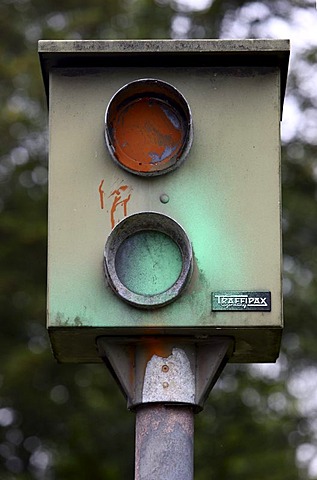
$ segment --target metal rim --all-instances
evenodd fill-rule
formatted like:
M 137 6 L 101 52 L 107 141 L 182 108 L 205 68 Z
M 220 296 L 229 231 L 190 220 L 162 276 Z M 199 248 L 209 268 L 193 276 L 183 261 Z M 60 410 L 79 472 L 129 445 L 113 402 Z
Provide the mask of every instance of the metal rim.
M 114 94 L 107 107 L 105 115 L 105 139 L 108 150 L 114 162 L 122 168 L 134 174 L 142 176 L 153 176 L 165 174 L 179 167 L 188 155 L 193 139 L 193 128 L 191 111 L 188 103 L 180 91 L 170 84 L 157 79 L 147 78 L 133 81 L 125 85 Z
M 192 246 L 183 228 L 172 218 L 157 212 L 141 212 L 127 217 L 117 224 L 110 234 L 106 242 L 104 253 L 104 269 L 106 278 L 111 288 L 121 299 L 130 304 L 140 308 L 151 309 L 163 306 L 170 303 L 178 298 L 182 293 L 189 281 L 191 276 L 193 261 Z M 118 275 L 116 267 L 116 256 L 119 248 L 126 239 L 139 232 L 145 232 L 147 231 L 154 231 L 163 233 L 172 239 L 180 250 L 182 262 L 181 272 L 173 285 L 163 292 L 151 295 L 140 294 L 132 291 L 123 284 Z

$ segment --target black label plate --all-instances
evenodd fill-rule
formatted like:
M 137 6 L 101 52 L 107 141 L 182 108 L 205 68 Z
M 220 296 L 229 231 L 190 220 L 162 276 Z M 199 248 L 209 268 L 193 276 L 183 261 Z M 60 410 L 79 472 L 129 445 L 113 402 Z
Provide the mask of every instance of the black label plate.
M 271 311 L 271 292 L 249 291 L 219 291 L 215 292 L 212 292 L 211 296 L 212 304 L 212 311 Z

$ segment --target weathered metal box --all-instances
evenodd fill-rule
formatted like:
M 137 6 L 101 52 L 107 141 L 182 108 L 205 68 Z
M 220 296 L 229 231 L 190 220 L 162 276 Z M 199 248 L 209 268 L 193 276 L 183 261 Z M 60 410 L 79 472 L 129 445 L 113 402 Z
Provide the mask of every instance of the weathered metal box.
M 228 335 L 235 338 L 235 348 L 231 362 L 273 362 L 278 356 L 282 326 L 281 254 L 280 127 L 281 113 L 285 89 L 289 52 L 289 41 L 253 40 L 234 41 L 214 40 L 167 41 L 39 41 L 39 54 L 49 106 L 49 238 L 48 263 L 48 328 L 56 358 L 63 362 L 100 362 L 94 341 L 101 335 L 184 335 L 203 337 L 211 335 Z M 164 175 L 141 177 L 121 168 L 112 159 L 104 137 L 105 110 L 116 92 L 130 82 L 147 78 L 160 80 L 174 86 L 188 102 L 193 123 L 193 141 L 186 158 L 180 167 Z M 159 308 L 147 309 L 131 306 L 116 295 L 105 280 L 103 257 L 106 240 L 117 222 L 136 213 L 145 211 L 158 212 L 176 220 L 186 232 L 193 248 L 193 271 L 186 289 L 175 301 Z

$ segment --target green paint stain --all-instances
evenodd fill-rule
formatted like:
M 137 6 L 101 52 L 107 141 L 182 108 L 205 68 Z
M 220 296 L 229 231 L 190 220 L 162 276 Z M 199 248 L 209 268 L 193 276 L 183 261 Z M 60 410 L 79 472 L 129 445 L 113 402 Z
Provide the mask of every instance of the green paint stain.
M 177 245 L 170 237 L 163 233 L 155 231 L 141 231 L 129 237 L 122 243 L 117 252 L 116 259 L 116 270 L 119 278 L 123 285 L 131 291 L 137 294 L 150 295 L 160 294 L 168 289 L 177 281 L 182 269 L 182 258 L 181 253 Z

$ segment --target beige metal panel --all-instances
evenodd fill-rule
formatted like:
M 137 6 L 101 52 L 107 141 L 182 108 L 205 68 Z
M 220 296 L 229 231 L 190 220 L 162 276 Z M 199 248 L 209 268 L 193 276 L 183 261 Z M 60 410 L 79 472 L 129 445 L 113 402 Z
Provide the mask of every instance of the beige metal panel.
M 279 151 L 280 79 L 278 68 L 256 69 L 246 67 L 239 69 L 210 68 L 190 69 L 142 69 L 108 68 L 94 73 L 57 69 L 51 72 L 50 91 L 49 285 L 49 327 L 70 327 L 76 331 L 75 340 L 83 327 L 107 328 L 116 333 L 134 328 L 141 333 L 153 331 L 162 332 L 175 327 L 189 331 L 201 327 L 209 330 L 235 328 L 237 338 L 248 328 L 276 328 L 277 344 L 282 324 L 281 311 L 280 251 L 280 155 Z M 195 260 L 194 274 L 187 293 L 174 303 L 156 311 L 142 311 L 130 307 L 118 299 L 105 283 L 102 265 L 102 255 L 105 242 L 114 222 L 124 218 L 124 207 L 114 208 L 115 189 L 125 200 L 130 195 L 126 205 L 128 215 L 143 210 L 152 210 L 164 213 L 174 218 L 184 227 L 193 245 Z M 192 109 L 194 128 L 194 142 L 189 156 L 181 168 L 165 176 L 149 179 L 139 178 L 124 171 L 113 163 L 106 149 L 103 136 L 103 124 L 105 108 L 113 94 L 127 82 L 144 77 L 158 78 L 171 83 L 183 93 Z M 272 292 L 272 312 L 211 312 L 211 292 L 220 290 L 263 290 Z M 170 201 L 165 205 L 160 202 L 161 193 L 169 194 Z M 276 356 L 278 348 L 276 342 L 272 347 L 272 357 Z M 261 330 L 256 330 L 258 336 L 262 336 Z
M 39 51 L 44 81 L 49 97 L 50 123 L 48 325 L 55 355 L 61 361 L 99 361 L 94 341 L 98 335 L 228 335 L 235 338 L 235 349 L 232 361 L 274 361 L 278 354 L 282 324 L 280 205 L 280 152 L 279 123 L 285 89 L 289 51 L 289 41 L 254 40 L 230 41 L 218 40 L 166 41 L 39 41 Z M 104 142 L 103 125 L 106 106 L 117 90 L 127 83 L 144 77 L 161 79 L 174 85 L 186 98 L 192 111 L 194 126 L 194 141 L 188 157 L 180 168 L 163 176 L 152 178 L 140 178 L 123 170 L 113 162 Z M 171 305 L 149 311 L 131 307 L 118 298 L 105 282 L 103 268 L 103 249 L 108 235 L 117 222 L 127 216 L 144 210 L 160 212 L 170 216 L 183 226 L 192 244 L 194 255 L 194 272 L 186 292 Z M 272 311 L 213 311 L 211 307 L 212 292 L 221 291 L 271 292 Z M 162 194 L 170 200 L 166 203 L 161 203 Z

